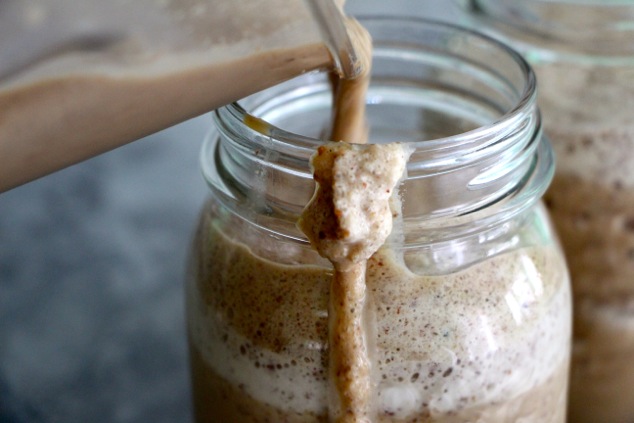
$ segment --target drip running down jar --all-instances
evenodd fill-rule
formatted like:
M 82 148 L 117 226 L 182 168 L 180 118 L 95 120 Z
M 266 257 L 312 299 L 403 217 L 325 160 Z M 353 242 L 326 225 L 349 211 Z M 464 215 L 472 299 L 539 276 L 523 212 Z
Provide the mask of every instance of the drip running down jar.
M 494 35 L 521 49 L 535 70 L 540 87 L 538 102 L 544 116 L 545 131 L 552 141 L 557 159 L 557 172 L 545 198 L 570 266 L 574 300 L 574 342 L 571 372 L 569 417 L 571 423 L 621 423 L 634 421 L 634 121 L 631 116 L 634 102 L 634 1 L 591 0 L 587 1 L 527 0 L 507 1 L 483 0 L 472 3 L 471 14 L 479 28 L 488 27 Z
M 542 136 L 533 73 L 520 56 L 495 41 L 458 27 L 420 20 L 374 18 L 362 20 L 374 39 L 372 78 L 367 98 L 370 143 L 402 141 L 414 148 L 401 189 L 402 215 L 385 245 L 369 261 L 366 273 L 369 343 L 375 389 L 376 422 L 564 422 L 570 346 L 570 296 L 567 269 L 540 198 L 554 173 L 551 146 Z M 215 124 L 203 146 L 202 167 L 211 195 L 202 212 L 194 243 L 186 294 L 194 403 L 197 422 L 319 422 L 328 420 L 327 308 L 332 265 L 316 253 L 295 224 L 315 189 L 308 161 L 330 123 L 332 96 L 327 74 L 311 73 L 216 111 Z

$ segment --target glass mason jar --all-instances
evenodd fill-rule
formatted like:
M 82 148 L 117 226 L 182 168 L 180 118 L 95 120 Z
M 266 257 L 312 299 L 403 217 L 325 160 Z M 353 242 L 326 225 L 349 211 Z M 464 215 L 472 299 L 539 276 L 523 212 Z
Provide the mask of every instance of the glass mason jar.
M 372 79 L 367 98 L 370 142 L 402 141 L 414 148 L 401 189 L 402 215 L 386 244 L 369 260 L 366 276 L 371 356 L 378 422 L 564 422 L 571 335 L 571 302 L 567 269 L 541 200 L 554 172 L 550 143 L 542 137 L 540 117 L 535 101 L 534 73 L 519 55 L 487 37 L 457 27 L 421 20 L 371 18 L 362 20 L 375 42 Z M 330 123 L 332 96 L 327 74 L 311 73 L 218 110 L 202 153 L 202 167 L 212 197 L 203 209 L 192 253 L 186 296 L 195 413 L 198 422 L 315 422 L 328 420 L 327 323 L 328 286 L 334 272 L 330 263 L 315 252 L 295 223 L 315 190 L 308 159 L 322 143 L 321 135 Z
M 634 121 L 634 1 L 583 0 L 517 0 L 513 1 L 479 0 L 470 2 L 471 15 L 479 28 L 487 27 L 500 37 L 523 52 L 535 70 L 540 88 L 538 102 L 543 114 L 545 131 L 552 141 L 557 159 L 557 169 L 553 183 L 546 195 L 546 201 L 564 248 L 570 268 L 574 300 L 574 342 L 571 375 L 570 422 L 633 422 L 634 418 Z

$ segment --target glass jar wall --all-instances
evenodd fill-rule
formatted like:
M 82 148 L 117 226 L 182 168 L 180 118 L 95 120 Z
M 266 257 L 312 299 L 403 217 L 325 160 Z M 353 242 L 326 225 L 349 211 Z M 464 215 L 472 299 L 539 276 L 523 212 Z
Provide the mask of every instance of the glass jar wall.
M 546 201 L 565 250 L 571 273 L 574 298 L 574 341 L 570 399 L 570 422 L 628 422 L 634 420 L 634 301 L 634 122 L 631 111 L 634 104 L 634 1 L 538 1 L 534 0 L 508 1 L 482 0 L 469 2 L 472 21 L 479 29 L 486 28 L 523 52 L 534 68 L 538 79 L 540 108 L 543 114 L 546 134 L 551 138 L 557 158 L 556 174 L 552 185 L 546 195 Z
M 375 18 L 363 20 L 375 43 L 372 79 L 367 98 L 370 143 L 402 141 L 414 148 L 401 189 L 402 214 L 386 244 L 369 260 L 366 275 L 371 356 L 376 399 L 376 422 L 564 422 L 570 346 L 570 296 L 566 266 L 540 199 L 553 174 L 552 148 L 542 136 L 532 71 L 518 55 L 495 41 L 458 27 L 418 20 Z M 295 223 L 315 188 L 308 162 L 330 122 L 332 96 L 327 74 L 309 74 L 219 110 L 202 154 L 203 173 L 210 187 L 210 198 L 201 215 L 193 250 L 187 290 L 188 325 L 195 410 L 197 422 L 315 422 L 328 420 L 327 323 L 328 285 L 333 273 L 331 263 L 316 254 Z

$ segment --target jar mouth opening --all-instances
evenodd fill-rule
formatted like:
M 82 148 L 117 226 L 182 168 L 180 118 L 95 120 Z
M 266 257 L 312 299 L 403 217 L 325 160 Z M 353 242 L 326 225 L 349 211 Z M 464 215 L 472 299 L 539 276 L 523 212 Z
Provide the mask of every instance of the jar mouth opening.
M 523 87 L 505 87 L 504 90 L 512 89 L 516 91 L 512 94 L 516 97 L 513 104 L 498 117 L 490 122 L 470 130 L 433 139 L 408 140 L 407 143 L 418 152 L 433 153 L 440 155 L 452 154 L 458 149 L 464 152 L 471 145 L 473 150 L 479 150 L 486 146 L 482 141 L 489 138 L 493 132 L 498 132 L 502 128 L 508 126 L 514 126 L 535 108 L 536 96 L 536 79 L 532 69 L 523 57 L 513 49 L 493 38 L 465 27 L 444 22 L 419 18 L 406 17 L 360 16 L 356 18 L 367 26 L 376 23 L 396 23 L 420 25 L 445 31 L 451 31 L 461 35 L 471 37 L 489 48 L 498 49 L 499 53 L 508 57 L 514 64 L 523 81 Z M 316 147 L 329 140 L 323 138 L 313 137 L 285 129 L 270 122 L 260 119 L 249 111 L 242 101 L 238 101 L 223 107 L 230 119 L 243 123 L 254 122 L 254 116 L 259 124 L 248 125 L 254 136 L 260 135 L 269 137 L 277 142 L 285 144 L 290 148 L 313 151 Z M 482 72 L 484 69 L 477 69 L 481 64 L 473 64 L 475 70 Z M 382 46 L 378 45 L 375 50 L 380 50 Z M 402 140 L 394 139 L 395 143 Z M 216 111 L 216 117 L 221 112 Z

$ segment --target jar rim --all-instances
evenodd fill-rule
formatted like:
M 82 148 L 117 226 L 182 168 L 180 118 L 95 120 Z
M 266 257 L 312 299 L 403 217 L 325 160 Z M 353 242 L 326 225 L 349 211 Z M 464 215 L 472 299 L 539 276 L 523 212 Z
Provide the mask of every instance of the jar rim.
M 542 136 L 541 118 L 536 103 L 536 85 L 535 76 L 530 66 L 519 53 L 496 39 L 462 26 L 434 20 L 408 17 L 359 17 L 360 22 L 367 26 L 369 22 L 392 27 L 399 34 L 408 25 L 431 28 L 458 44 L 441 44 L 446 50 L 433 49 L 423 50 L 428 54 L 445 54 L 460 62 L 460 69 L 479 72 L 480 82 L 493 84 L 506 95 L 503 108 L 495 109 L 495 117 L 473 129 L 441 138 L 404 141 L 415 149 L 407 165 L 407 178 L 404 183 L 455 183 L 457 188 L 442 196 L 442 204 L 428 213 L 424 210 L 423 219 L 429 224 L 416 224 L 417 230 L 442 230 L 448 226 L 437 218 L 454 218 L 450 224 L 454 235 L 472 230 L 475 219 L 482 226 L 499 224 L 502 213 L 507 221 L 535 204 L 549 185 L 554 170 L 551 146 Z M 324 140 L 287 131 L 250 114 L 239 101 L 214 111 L 215 128 L 204 144 L 201 159 L 203 174 L 211 188 L 229 202 L 248 197 L 252 202 L 261 181 L 251 182 L 254 172 L 273 172 L 283 179 L 288 174 L 299 180 L 301 184 L 314 184 L 308 163 L 310 157 Z M 484 52 L 497 54 L 502 63 L 481 63 Z M 281 214 L 289 220 L 298 215 L 297 203 Z M 227 184 L 222 178 L 234 171 L 240 173 Z M 232 162 L 230 170 L 219 169 L 224 159 Z M 500 69 L 505 62 L 510 68 L 505 75 Z M 263 202 L 270 201 L 265 193 Z M 259 92 L 255 97 L 268 95 Z M 289 202 L 279 201 L 285 207 Z M 404 215 L 406 226 L 409 217 Z M 452 38 L 448 34 L 461 36 Z
M 525 78 L 525 85 L 514 106 L 493 122 L 462 133 L 435 139 L 431 139 L 407 142 L 417 151 L 434 152 L 449 152 L 449 144 L 454 148 L 463 148 L 472 143 L 474 149 L 481 149 L 482 145 L 478 141 L 488 138 L 491 132 L 498 131 L 501 126 L 514 125 L 535 107 L 537 84 L 535 75 L 531 67 L 521 54 L 506 44 L 490 36 L 467 27 L 441 21 L 416 17 L 405 17 L 361 15 L 356 18 L 362 23 L 371 22 L 402 22 L 433 27 L 451 29 L 459 33 L 468 34 L 498 48 L 506 54 L 515 62 Z M 273 138 L 281 142 L 303 146 L 311 151 L 317 146 L 321 144 L 326 140 L 311 137 L 291 132 L 267 122 L 263 125 L 257 125 L 250 127 L 254 135 L 261 135 Z M 226 116 L 241 122 L 254 117 L 242 107 L 238 100 L 223 107 L 230 114 Z M 219 111 L 214 112 L 217 116 Z

